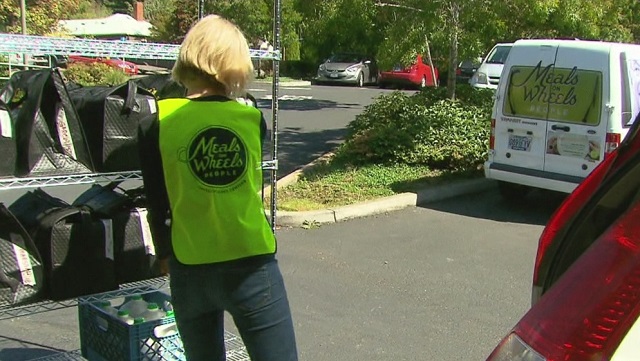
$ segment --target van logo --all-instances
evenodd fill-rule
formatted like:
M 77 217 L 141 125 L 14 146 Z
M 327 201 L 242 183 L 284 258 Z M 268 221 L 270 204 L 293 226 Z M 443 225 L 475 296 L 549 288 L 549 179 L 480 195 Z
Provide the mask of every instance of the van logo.
M 191 141 L 188 146 L 180 149 L 178 153 L 179 160 L 187 164 L 192 174 L 203 184 L 210 187 L 226 187 L 232 185 L 244 175 L 247 169 L 247 151 L 246 146 L 241 138 L 233 130 L 223 127 L 213 126 L 201 130 Z
M 504 115 L 511 116 L 597 125 L 600 121 L 602 100 L 602 73 L 598 71 L 580 69 L 576 66 L 564 68 L 557 67 L 553 64 L 544 66 L 540 60 L 535 66 L 513 66 L 507 80 L 507 85 L 504 97 Z

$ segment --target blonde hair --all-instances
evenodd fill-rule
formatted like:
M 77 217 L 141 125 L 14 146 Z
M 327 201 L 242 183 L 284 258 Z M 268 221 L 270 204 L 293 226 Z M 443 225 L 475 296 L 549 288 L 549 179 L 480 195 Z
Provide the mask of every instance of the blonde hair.
M 172 70 L 173 79 L 187 88 L 194 86 L 203 86 L 210 87 L 223 92 L 229 97 L 243 96 L 248 80 L 253 76 L 253 67 L 246 38 L 237 26 L 231 22 L 217 15 L 209 15 L 197 22 L 188 32 L 180 48 L 178 58 Z

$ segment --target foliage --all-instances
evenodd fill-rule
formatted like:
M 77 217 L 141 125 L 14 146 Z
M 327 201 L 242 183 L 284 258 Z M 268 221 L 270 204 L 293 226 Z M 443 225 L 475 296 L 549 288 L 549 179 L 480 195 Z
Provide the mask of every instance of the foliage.
M 348 125 L 348 132 L 345 143 L 338 150 L 337 159 L 357 165 L 366 164 L 394 164 L 423 165 L 435 169 L 457 171 L 475 169 L 481 165 L 486 156 L 489 136 L 489 120 L 492 104 L 492 91 L 474 89 L 466 85 L 458 86 L 459 98 L 455 100 L 448 99 L 446 90 L 441 88 L 428 88 L 411 96 L 398 92 L 383 95 L 370 105 Z
M 99 18 L 106 17 L 112 14 L 112 10 L 100 2 L 98 2 L 91 0 L 80 0 L 79 3 L 77 12 L 70 14 L 69 19 L 86 19 Z
M 59 20 L 68 18 L 74 13 L 78 11 L 79 4 L 77 0 L 26 0 L 27 15 L 26 18 L 27 34 L 44 35 L 49 34 L 57 30 L 57 24 Z M 20 8 L 17 1 L 13 0 L 0 0 L 0 32 L 17 33 L 21 33 L 21 17 Z
M 75 64 L 69 64 L 64 72 L 65 77 L 70 81 L 77 83 L 84 86 L 107 85 L 112 86 L 124 83 L 129 79 L 129 76 L 119 69 L 100 63 L 89 64 L 77 63 Z

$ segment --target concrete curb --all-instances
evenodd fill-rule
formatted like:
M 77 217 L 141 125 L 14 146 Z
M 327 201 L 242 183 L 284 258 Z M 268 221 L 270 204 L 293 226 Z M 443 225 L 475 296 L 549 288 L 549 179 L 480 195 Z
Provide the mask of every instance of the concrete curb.
M 301 227 L 306 223 L 321 224 L 334 223 L 350 219 L 359 218 L 401 209 L 408 207 L 440 201 L 451 198 L 481 192 L 495 187 L 495 182 L 484 178 L 456 181 L 451 183 L 425 188 L 414 193 L 410 192 L 395 195 L 362 203 L 329 209 L 314 211 L 298 212 L 278 211 L 276 215 L 276 222 L 278 226 Z

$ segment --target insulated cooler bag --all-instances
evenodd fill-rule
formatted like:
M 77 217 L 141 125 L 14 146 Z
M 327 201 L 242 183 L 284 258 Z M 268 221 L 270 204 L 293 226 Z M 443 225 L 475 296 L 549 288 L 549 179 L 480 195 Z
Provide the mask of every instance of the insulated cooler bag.
M 4 102 L 0 101 L 0 154 L 3 154 L 0 158 L 0 177 L 10 177 L 14 175 L 16 162 L 16 138 L 14 132 L 14 123 L 8 108 Z
M 122 85 L 114 87 L 101 86 L 85 87 L 76 87 L 69 92 L 84 128 L 89 144 L 94 163 L 98 171 L 107 172 L 131 171 L 140 169 L 139 153 L 137 147 L 137 133 L 139 120 L 151 114 L 157 114 L 157 105 L 155 97 L 148 91 L 140 87 L 132 80 Z
M 90 173 L 93 168 L 83 129 L 69 96 L 61 75 L 57 69 L 19 71 L 14 74 L 0 91 L 0 100 L 6 105 L 13 121 L 16 150 L 14 176 L 32 176 L 65 175 L 84 173 Z
M 98 219 L 111 219 L 113 227 L 114 257 L 116 278 L 119 284 L 154 278 L 160 276 L 158 265 L 156 264 L 155 249 L 150 231 L 142 188 L 124 190 L 118 187 L 118 183 L 111 183 L 105 186 L 95 185 L 81 195 L 73 202 L 74 206 L 86 208 Z
M 41 258 L 37 249 L 30 236 L 18 221 L 4 205 L 0 202 L 0 309 L 7 307 L 20 305 L 36 301 L 42 298 L 43 282 L 43 271 Z
M 76 207 L 51 209 L 39 218 L 39 224 L 33 238 L 43 260 L 46 290 L 49 297 L 54 300 L 61 300 L 79 296 L 114 290 L 118 288 L 114 270 L 114 251 L 112 221 L 108 220 L 94 220 L 87 211 Z
M 37 189 L 25 193 L 9 206 L 9 210 L 26 230 L 31 236 L 36 231 L 39 225 L 39 219 L 46 213 L 54 209 L 65 208 L 69 207 L 69 204 L 63 200 L 50 195 L 38 187 Z

